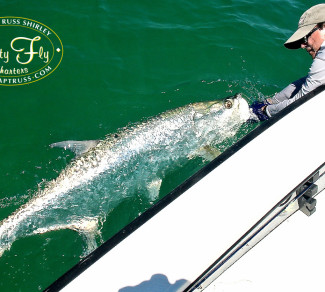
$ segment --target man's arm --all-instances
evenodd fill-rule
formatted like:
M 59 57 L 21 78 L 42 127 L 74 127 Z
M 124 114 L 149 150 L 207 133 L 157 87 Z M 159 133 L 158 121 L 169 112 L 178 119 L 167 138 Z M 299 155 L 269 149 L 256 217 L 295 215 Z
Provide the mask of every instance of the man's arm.
M 271 104 L 266 107 L 266 114 L 270 117 L 281 111 L 283 109 L 303 96 L 312 91 L 316 88 L 325 83 L 325 60 L 322 58 L 318 58 L 316 57 L 310 69 L 308 76 L 300 79 L 294 82 L 288 86 L 279 93 L 275 95 L 272 99 L 268 100 Z

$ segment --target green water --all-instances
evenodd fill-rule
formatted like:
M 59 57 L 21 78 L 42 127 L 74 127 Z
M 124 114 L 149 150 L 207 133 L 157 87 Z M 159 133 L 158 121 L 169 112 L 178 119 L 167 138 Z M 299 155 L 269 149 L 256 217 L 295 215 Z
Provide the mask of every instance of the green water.
M 290 82 L 306 74 L 311 61 L 305 52 L 285 50 L 283 43 L 296 28 L 299 18 L 303 11 L 320 2 L 314 1 L 205 0 L 182 0 L 166 1 L 127 0 L 41 1 L 1 0 L 0 5 L 1 16 L 18 16 L 38 21 L 53 29 L 62 41 L 64 52 L 62 62 L 52 74 L 42 80 L 22 86 L 0 86 L 0 220 L 8 216 L 21 205 L 29 200 L 38 184 L 55 177 L 73 157 L 71 153 L 47 147 L 51 143 L 66 140 L 81 140 L 98 139 L 130 123 L 191 102 L 223 98 L 237 92 L 244 93 L 249 102 L 277 92 Z M 73 231 L 65 230 L 19 239 L 0 259 L 0 291 L 41 291 L 80 260 L 84 245 L 81 238 Z M 102 230 L 104 239 L 109 238 L 149 206 L 138 200 L 127 200 L 111 212 Z M 204 165 L 195 160 L 178 173 L 166 177 L 161 190 L 161 197 Z M 241 137 L 248 130 L 244 128 L 237 138 Z

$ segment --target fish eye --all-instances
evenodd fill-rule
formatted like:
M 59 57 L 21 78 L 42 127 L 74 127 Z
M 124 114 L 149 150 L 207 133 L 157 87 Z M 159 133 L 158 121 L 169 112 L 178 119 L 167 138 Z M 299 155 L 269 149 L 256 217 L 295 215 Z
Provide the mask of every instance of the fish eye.
M 233 103 L 230 99 L 226 99 L 224 102 L 224 105 L 226 109 L 231 109 L 233 107 Z

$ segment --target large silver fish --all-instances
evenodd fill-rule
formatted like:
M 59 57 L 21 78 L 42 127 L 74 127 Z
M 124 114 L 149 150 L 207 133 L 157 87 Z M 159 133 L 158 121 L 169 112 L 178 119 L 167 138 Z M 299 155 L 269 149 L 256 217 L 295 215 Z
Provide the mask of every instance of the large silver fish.
M 239 128 L 250 116 L 248 104 L 239 94 L 223 101 L 212 101 L 195 103 L 166 112 L 141 123 L 125 128 L 103 140 L 93 141 L 68 141 L 51 144 L 52 147 L 63 147 L 74 151 L 78 156 L 60 174 L 56 179 L 49 182 L 42 188 L 38 190 L 32 199 L 7 218 L 0 222 L 0 257 L 5 250 L 9 249 L 14 241 L 25 236 L 66 228 L 77 231 L 86 238 L 87 248 L 85 255 L 96 247 L 96 238 L 99 234 L 98 227 L 99 222 L 103 222 L 110 210 L 125 198 L 137 194 L 147 195 L 150 200 L 154 200 L 158 196 L 161 183 L 166 172 L 182 165 L 189 159 L 196 156 L 202 156 L 206 159 L 213 159 L 219 152 L 214 148 L 225 139 L 234 136 Z

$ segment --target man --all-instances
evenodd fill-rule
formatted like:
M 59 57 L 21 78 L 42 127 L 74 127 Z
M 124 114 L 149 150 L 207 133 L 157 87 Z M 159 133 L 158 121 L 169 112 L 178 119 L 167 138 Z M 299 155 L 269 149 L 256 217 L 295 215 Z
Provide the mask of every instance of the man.
M 301 17 L 298 24 L 298 29 L 284 44 L 285 47 L 289 49 L 296 49 L 301 48 L 306 50 L 311 55 L 313 62 L 310 68 L 308 75 L 292 83 L 274 96 L 262 102 L 254 102 L 251 106 L 253 113 L 257 116 L 259 121 L 263 121 L 268 119 L 301 97 L 305 95 L 321 85 L 325 83 L 325 4 L 318 4 L 307 10 Z

